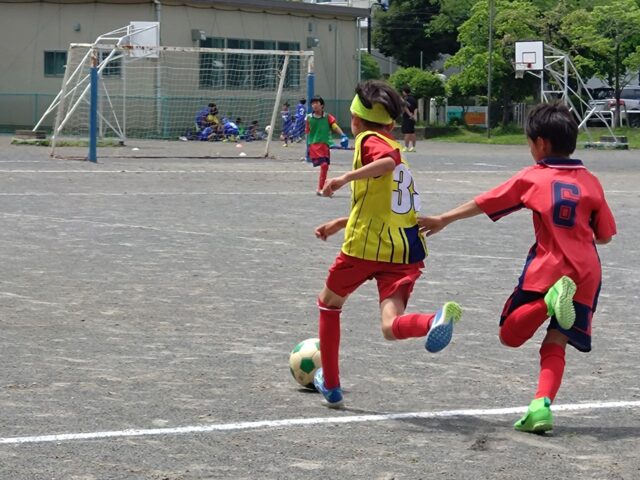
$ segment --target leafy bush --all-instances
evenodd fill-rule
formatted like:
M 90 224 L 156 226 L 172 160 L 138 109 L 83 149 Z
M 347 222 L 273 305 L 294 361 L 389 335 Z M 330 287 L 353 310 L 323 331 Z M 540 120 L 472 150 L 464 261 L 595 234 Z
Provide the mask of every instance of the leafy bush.
M 380 68 L 378 63 L 373 56 L 367 53 L 362 53 L 361 58 L 361 78 L 363 81 L 366 80 L 377 79 L 381 78 Z

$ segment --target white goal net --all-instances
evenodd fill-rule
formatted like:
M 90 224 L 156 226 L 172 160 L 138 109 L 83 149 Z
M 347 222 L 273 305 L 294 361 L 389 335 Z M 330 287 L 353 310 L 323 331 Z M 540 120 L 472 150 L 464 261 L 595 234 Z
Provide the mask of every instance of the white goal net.
M 63 145 L 77 145 L 73 140 L 88 139 L 91 107 L 90 84 L 90 68 L 96 67 L 98 74 L 97 117 L 97 138 L 102 142 L 124 145 L 132 140 L 152 140 L 175 141 L 168 156 L 211 156 L 211 149 L 203 148 L 202 142 L 256 142 L 252 151 L 267 157 L 272 136 L 277 137 L 281 124 L 279 112 L 284 101 L 294 105 L 307 94 L 307 75 L 312 65 L 312 52 L 300 51 L 254 50 L 177 47 L 150 47 L 96 43 L 92 44 L 72 44 L 68 51 L 66 70 L 62 89 L 43 117 L 55 114 L 51 156 L 64 157 Z M 124 156 L 130 149 L 121 149 Z

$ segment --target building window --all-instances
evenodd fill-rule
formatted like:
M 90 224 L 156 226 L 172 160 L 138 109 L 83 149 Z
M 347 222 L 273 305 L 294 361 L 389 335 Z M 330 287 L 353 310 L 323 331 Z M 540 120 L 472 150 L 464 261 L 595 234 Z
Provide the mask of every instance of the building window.
M 224 54 L 220 53 L 201 53 L 199 61 L 199 82 L 200 88 L 224 88 L 225 84 L 225 71 Z M 208 37 L 200 42 L 200 47 L 205 48 L 225 48 L 225 38 L 220 38 Z
M 271 55 L 228 53 L 201 53 L 199 61 L 199 82 L 200 88 L 219 88 L 238 89 L 271 90 L 277 88 L 278 72 L 282 67 L 284 62 L 284 57 Z M 300 42 L 279 42 L 267 40 L 230 39 L 208 37 L 204 40 L 200 40 L 200 48 L 223 48 L 241 50 L 287 50 L 300 51 Z M 289 89 L 299 89 L 301 80 L 301 62 L 300 57 L 291 57 L 285 79 L 284 88 Z
M 301 65 L 300 57 L 290 57 L 290 61 L 288 67 L 284 85 L 285 89 L 297 89 L 300 87 L 301 71 L 300 73 Z M 300 42 L 278 42 L 276 47 L 280 50 L 300 51 Z M 282 67 L 284 60 L 281 56 L 278 65 L 279 69 Z
M 232 88 L 238 88 L 247 89 L 251 88 L 251 76 L 252 72 L 251 59 L 249 55 L 235 54 L 227 54 L 227 85 Z M 227 48 L 232 49 L 251 49 L 251 40 L 245 39 L 227 39 Z
M 60 77 L 64 76 L 66 64 L 67 56 L 67 51 L 44 51 L 44 75 L 54 77 Z
M 116 53 L 103 68 L 102 73 L 102 77 L 120 77 L 122 68 L 122 53 Z M 106 60 L 111 52 L 101 51 L 99 59 L 101 63 Z
M 272 55 L 253 55 L 253 88 L 259 90 L 274 90 L 277 86 L 277 58 Z M 257 50 L 276 50 L 276 41 L 253 40 L 253 48 Z

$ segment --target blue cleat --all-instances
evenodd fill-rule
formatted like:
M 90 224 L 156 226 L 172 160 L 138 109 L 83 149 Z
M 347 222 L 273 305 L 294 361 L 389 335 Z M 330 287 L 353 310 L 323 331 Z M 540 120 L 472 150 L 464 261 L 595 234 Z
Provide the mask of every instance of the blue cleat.
M 341 387 L 337 387 L 332 389 L 328 389 L 324 386 L 324 382 L 323 371 L 320 367 L 316 372 L 314 376 L 314 385 L 316 390 L 322 394 L 325 400 L 326 405 L 330 408 L 341 408 L 344 402 L 343 395 Z
M 447 302 L 441 309 L 437 311 L 436 315 L 426 336 L 425 345 L 426 350 L 432 353 L 439 352 L 449 344 L 452 337 L 454 323 L 458 322 L 462 315 L 462 308 L 455 302 Z

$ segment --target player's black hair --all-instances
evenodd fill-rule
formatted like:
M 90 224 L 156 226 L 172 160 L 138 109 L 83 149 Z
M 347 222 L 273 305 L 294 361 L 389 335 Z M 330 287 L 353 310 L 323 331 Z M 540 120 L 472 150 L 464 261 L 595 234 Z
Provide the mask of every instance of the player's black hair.
M 288 102 L 284 102 L 283 105 L 284 106 L 285 106 L 289 107 L 290 106 Z
M 552 153 L 569 156 L 575 151 L 578 133 L 578 125 L 573 115 L 565 105 L 559 102 L 553 102 L 539 104 L 532 109 L 528 115 L 525 128 L 526 135 L 533 141 L 540 137 L 546 139 L 551 143 L 552 149 Z
M 412 93 L 411 92 L 411 87 L 410 89 L 409 85 L 405 85 L 402 89 L 402 92 L 408 94 Z
M 301 98 L 299 101 L 299 103 L 304 105 L 305 103 L 306 105 L 306 98 Z
M 390 85 L 384 81 L 376 80 L 369 80 L 358 84 L 355 91 L 363 105 L 367 108 L 372 108 L 373 103 L 378 103 L 382 105 L 393 120 L 403 112 L 403 100 L 399 93 Z M 361 119 L 367 126 L 374 127 L 382 127 L 386 126 L 373 122 L 371 122 Z
M 318 95 L 314 95 L 311 99 L 310 103 L 319 102 L 323 107 L 325 104 L 325 103 L 322 97 Z

